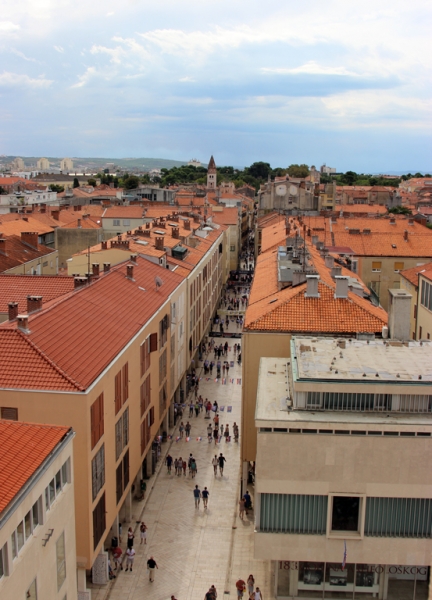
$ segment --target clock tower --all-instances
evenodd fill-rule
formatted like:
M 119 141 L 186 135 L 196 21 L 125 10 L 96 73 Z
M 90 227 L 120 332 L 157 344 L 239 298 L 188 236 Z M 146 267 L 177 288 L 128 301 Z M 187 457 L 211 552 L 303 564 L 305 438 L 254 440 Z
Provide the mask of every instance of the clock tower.
M 208 165 L 207 182 L 207 189 L 211 189 L 215 190 L 217 186 L 217 172 L 216 165 L 212 154 Z

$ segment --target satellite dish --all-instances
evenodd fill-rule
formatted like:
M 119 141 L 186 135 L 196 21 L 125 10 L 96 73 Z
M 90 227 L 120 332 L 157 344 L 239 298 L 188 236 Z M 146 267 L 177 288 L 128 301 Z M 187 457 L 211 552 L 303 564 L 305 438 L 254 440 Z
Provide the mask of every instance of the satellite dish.
M 276 188 L 276 194 L 279 196 L 284 196 L 286 193 L 286 186 L 284 185 L 278 185 Z
M 298 188 L 296 186 L 292 185 L 290 185 L 290 195 L 294 196 L 297 195 L 298 191 Z
M 164 282 L 163 281 L 159 276 L 156 276 L 155 279 L 156 288 L 157 288 L 163 285 Z

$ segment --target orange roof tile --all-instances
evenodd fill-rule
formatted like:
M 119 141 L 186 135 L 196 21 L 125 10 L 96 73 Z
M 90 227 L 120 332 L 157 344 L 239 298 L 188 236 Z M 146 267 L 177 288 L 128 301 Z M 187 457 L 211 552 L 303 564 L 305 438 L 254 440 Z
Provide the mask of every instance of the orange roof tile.
M 55 250 L 46 246 L 38 244 L 37 249 L 34 249 L 22 242 L 20 237 L 13 235 L 6 237 L 6 254 L 0 253 L 0 273 L 31 261 L 36 258 L 52 254 Z
M 27 295 L 43 296 L 43 304 L 68 293 L 74 289 L 74 278 L 65 276 L 43 276 L 4 274 L 0 274 L 0 313 L 8 313 L 8 302 L 18 302 L 18 307 L 19 313 L 27 313 Z
M 52 227 L 46 225 L 28 215 L 24 218 L 18 218 L 11 220 L 4 221 L 0 215 L 0 231 L 4 236 L 19 235 L 23 232 L 33 231 L 36 232 L 40 235 L 53 232 Z
M 0 420 L 0 435 L 2 450 L 0 454 L 0 514 L 4 511 L 31 477 L 43 464 L 55 448 L 65 437 L 72 428 L 65 427 Z
M 3 349 L 3 338 L 8 337 L 11 352 L 13 341 L 21 347 L 23 343 L 19 336 L 34 347 L 40 358 L 48 361 L 80 389 L 86 389 L 129 341 L 155 313 L 183 280 L 181 276 L 139 257 L 134 268 L 134 281 L 126 278 L 126 263 L 122 263 L 89 285 L 64 297 L 51 306 L 29 316 L 29 333 L 25 337 L 17 331 L 15 322 L 7 322 L 0 325 L 0 344 Z M 0 363 L 0 383 L 5 377 L 9 385 L 1 387 L 17 387 L 25 382 L 27 370 L 22 368 L 22 361 L 14 360 L 13 365 Z M 45 371 L 39 378 L 36 369 L 31 386 L 36 389 L 49 389 Z M 160 276 L 165 283 L 156 290 L 155 276 Z M 58 382 L 56 389 L 63 389 Z
M 237 225 L 239 221 L 239 216 L 237 207 L 224 207 L 222 211 L 214 211 L 213 209 L 212 215 L 212 219 L 214 222 L 226 225 Z

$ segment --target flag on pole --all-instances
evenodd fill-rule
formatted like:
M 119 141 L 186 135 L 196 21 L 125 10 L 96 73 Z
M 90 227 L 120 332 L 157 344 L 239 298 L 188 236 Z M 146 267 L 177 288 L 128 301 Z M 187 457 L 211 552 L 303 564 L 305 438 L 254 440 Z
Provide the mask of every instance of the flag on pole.
M 347 555 L 347 551 L 346 542 L 344 539 L 344 549 L 342 565 L 342 570 L 344 570 L 346 565 Z

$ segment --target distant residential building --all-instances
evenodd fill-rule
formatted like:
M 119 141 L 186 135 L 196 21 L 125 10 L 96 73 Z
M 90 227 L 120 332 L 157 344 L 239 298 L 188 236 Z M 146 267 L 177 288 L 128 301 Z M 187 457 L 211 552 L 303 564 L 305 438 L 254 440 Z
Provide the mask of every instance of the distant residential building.
M 13 213 L 23 209 L 27 206 L 40 205 L 52 205 L 57 204 L 57 193 L 52 191 L 30 190 L 24 190 L 4 195 L 0 195 L 0 215 L 2 214 Z M 22 188 L 24 186 L 20 185 L 18 187 Z
M 37 162 L 37 169 L 40 170 L 48 170 L 50 167 L 50 162 L 45 158 L 40 158 Z
M 69 171 L 73 170 L 73 161 L 69 158 L 63 158 L 60 163 L 60 170 L 63 171 Z
M 12 170 L 17 170 L 22 171 L 25 169 L 25 165 L 23 159 L 19 157 L 17 157 L 11 162 L 11 166 L 10 164 Z
M 315 183 L 309 179 L 291 178 L 288 176 L 276 177 L 274 181 L 269 181 L 261 185 L 257 194 L 258 198 L 259 215 L 263 215 L 274 210 L 280 211 L 286 214 L 294 214 L 298 211 L 316 211 L 320 210 L 319 192 L 319 186 L 315 187 Z
M 56 275 L 58 272 L 58 251 L 38 243 L 38 233 L 27 231 L 18 235 L 0 236 L 0 273 L 5 273 L 27 275 Z
M 54 426 L 17 422 L 18 409 L 2 407 L 0 425 L 1 452 L 0 457 L 0 597 L 5 600 L 26 599 L 60 599 L 77 600 L 77 582 L 74 499 L 73 444 L 74 433 L 69 426 Z
M 323 174 L 333 174 L 337 172 L 336 168 L 329 167 L 324 164 L 320 168 L 320 172 Z

